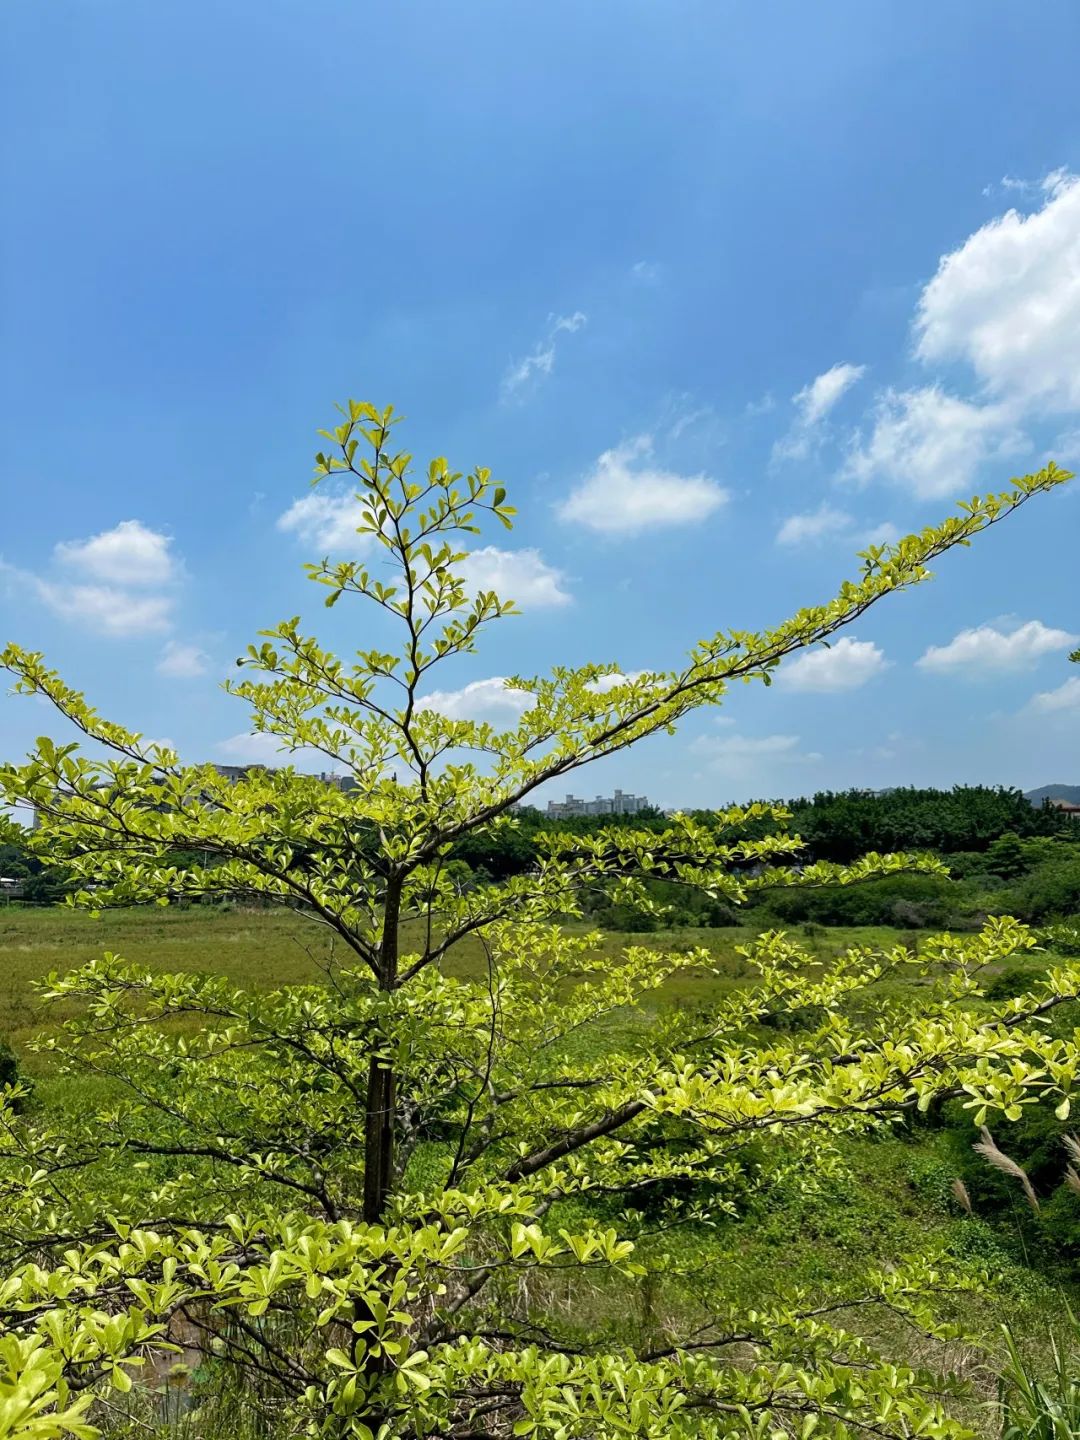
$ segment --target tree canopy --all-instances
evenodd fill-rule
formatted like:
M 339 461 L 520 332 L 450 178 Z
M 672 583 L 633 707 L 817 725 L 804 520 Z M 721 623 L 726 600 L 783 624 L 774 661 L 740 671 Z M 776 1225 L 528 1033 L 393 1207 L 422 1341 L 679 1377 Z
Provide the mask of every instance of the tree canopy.
M 122 1392 L 183 1321 L 205 1352 L 247 1377 L 249 1402 L 285 1433 L 346 1437 L 691 1437 L 788 1432 L 959 1435 L 934 1378 L 889 1364 L 848 1323 L 863 1307 L 882 1306 L 938 1337 L 948 1335 L 933 1296 L 966 1280 L 933 1254 L 903 1255 L 890 1270 L 855 1275 L 826 1305 L 789 1293 L 736 1313 L 705 1271 L 686 1268 L 687 1321 L 630 1338 L 618 1326 L 619 1297 L 672 1268 L 668 1238 L 736 1211 L 748 1187 L 809 1185 L 836 1165 L 836 1137 L 871 1132 L 944 1096 L 960 1096 L 978 1125 L 1048 1097 L 1066 1117 L 1080 1064 L 1076 1043 L 1048 1036 L 1040 1019 L 1078 994 L 1080 962 L 1062 962 L 1026 993 L 988 1007 L 986 974 L 1036 943 L 1021 924 L 997 917 L 976 935 L 878 951 L 855 946 L 822 968 L 783 932 L 767 933 L 745 951 L 752 979 L 705 1015 L 686 1009 L 636 1031 L 610 1027 L 676 974 L 709 963 L 704 952 L 631 946 L 613 967 L 575 921 L 597 893 L 647 908 L 656 878 L 736 904 L 759 892 L 942 870 L 936 857 L 872 853 L 794 864 L 802 848 L 782 807 L 756 803 L 713 818 L 545 832 L 536 863 L 489 886 L 462 885 L 454 848 L 514 827 L 514 807 L 543 784 L 667 730 L 739 682 L 768 684 L 785 658 L 829 639 L 883 598 L 928 579 L 930 563 L 1069 477 L 1052 465 L 893 545 L 871 547 L 834 598 L 764 632 L 718 630 L 669 669 L 631 677 L 614 661 L 508 680 L 536 701 L 509 730 L 447 717 L 425 701 L 433 671 L 475 650 L 485 630 L 514 612 L 511 600 L 467 587 L 461 562 L 482 521 L 512 525 L 506 490 L 483 468 L 461 476 L 438 458 L 416 479 L 409 455 L 391 447 L 394 413 L 350 400 L 316 460 L 316 482 L 347 476 L 357 492 L 357 559 L 326 558 L 307 567 L 329 604 L 363 602 L 369 628 L 351 659 L 329 653 L 295 616 L 261 635 L 228 688 L 288 756 L 319 755 L 355 781 L 341 790 L 289 766 L 229 779 L 103 717 L 37 655 L 9 645 L 0 658 L 22 692 L 44 696 L 92 745 L 42 738 L 24 764 L 0 766 L 0 796 L 39 815 L 27 845 L 74 877 L 74 903 L 94 909 L 222 896 L 291 906 L 334 936 L 335 959 L 322 985 L 248 994 L 220 980 L 134 968 L 113 954 L 47 984 L 72 1015 L 39 1043 L 71 1073 L 104 1080 L 100 1101 L 54 1118 L 17 1111 L 10 1091 L 0 1134 L 4 1218 L 0 1226 L 0 1436 L 90 1435 L 95 1394 Z M 610 1320 L 591 1323 L 552 1301 L 554 1283 L 608 1296 Z M 887 980 L 917 974 L 904 1000 L 874 1001 Z M 480 958 L 468 975 L 451 973 L 446 961 L 467 943 Z M 770 1020 L 795 1014 L 815 1017 L 780 1039 Z

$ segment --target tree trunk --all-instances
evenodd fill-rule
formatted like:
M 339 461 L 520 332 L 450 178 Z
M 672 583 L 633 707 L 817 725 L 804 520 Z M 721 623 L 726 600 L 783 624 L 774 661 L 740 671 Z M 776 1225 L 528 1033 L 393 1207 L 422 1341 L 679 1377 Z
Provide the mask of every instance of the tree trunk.
M 396 1081 L 391 1062 L 374 1055 L 369 1064 L 365 1125 L 365 1168 L 363 1218 L 368 1224 L 378 1224 L 382 1219 L 393 1181 L 395 1150 L 395 1115 Z M 380 989 L 391 993 L 396 987 L 398 962 L 400 912 L 403 881 L 398 877 L 388 879 L 384 908 L 384 925 L 380 961 Z
M 371 1225 L 381 1221 L 392 1182 L 395 1138 L 394 1128 L 395 1076 L 389 1064 L 374 1057 L 370 1061 L 366 1101 L 365 1152 L 365 1173 L 363 1219 Z

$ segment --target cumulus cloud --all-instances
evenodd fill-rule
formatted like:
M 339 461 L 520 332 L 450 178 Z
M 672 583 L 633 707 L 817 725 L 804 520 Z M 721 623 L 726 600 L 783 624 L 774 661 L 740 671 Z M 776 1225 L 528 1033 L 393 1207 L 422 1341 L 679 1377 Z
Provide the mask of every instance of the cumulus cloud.
M 97 581 L 124 586 L 161 586 L 176 577 L 176 561 L 171 552 L 171 538 L 133 519 L 119 522 L 114 528 L 85 539 L 58 543 L 54 549 L 54 558 L 61 566 L 79 571 Z
M 630 535 L 654 528 L 699 522 L 728 503 L 729 492 L 706 474 L 682 475 L 652 463 L 652 441 L 650 436 L 641 436 L 603 453 L 585 477 L 556 510 L 560 518 L 609 535 Z
M 532 694 L 508 687 L 505 677 L 495 676 L 472 682 L 457 690 L 434 691 L 420 700 L 418 708 L 436 711 L 448 719 L 482 721 L 492 723 L 513 724 L 523 713 L 535 704 Z
M 923 291 L 915 323 L 918 356 L 926 362 L 963 361 L 970 365 L 991 395 L 1022 405 L 1061 411 L 1080 409 L 1080 178 L 1057 170 L 1043 182 L 1043 205 L 1026 216 L 1014 208 L 975 231 L 959 248 L 941 258 L 937 273 Z
M 29 573 L 8 565 L 1 567 L 57 617 L 107 638 L 125 638 L 155 634 L 169 630 L 174 603 L 173 586 L 183 568 L 171 549 L 172 539 L 137 520 L 128 520 L 88 538 L 58 542 L 53 549 L 51 566 L 46 574 Z
M 969 488 L 985 461 L 1017 454 L 1028 445 L 1009 408 L 996 404 L 977 404 L 949 394 L 936 385 L 907 391 L 886 390 L 878 397 L 872 428 L 868 436 L 856 435 L 841 475 L 862 484 L 874 479 L 886 480 L 922 500 L 950 497 Z
M 556 607 L 570 604 L 572 597 L 565 588 L 565 577 L 562 572 L 545 562 L 540 552 L 535 547 L 510 552 L 491 545 L 471 552 L 460 566 L 467 585 L 475 591 L 493 590 L 503 599 L 514 600 L 522 608 Z
M 775 444 L 772 455 L 775 460 L 794 460 L 806 458 L 819 441 L 822 423 L 848 390 L 864 375 L 866 367 L 842 361 L 819 375 L 792 397 L 797 414 L 796 421 L 787 435 Z
M 356 551 L 368 545 L 370 537 L 356 535 L 361 515 L 361 505 L 352 491 L 337 494 L 320 489 L 293 502 L 285 512 L 278 517 L 276 524 L 279 530 L 296 535 L 301 541 L 314 546 L 325 552 Z
M 919 299 L 913 323 L 915 355 L 927 368 L 956 363 L 967 367 L 978 388 L 968 397 L 937 383 L 879 394 L 867 432 L 855 436 L 840 476 L 858 481 L 884 480 L 923 500 L 951 497 L 972 487 L 985 464 L 1006 460 L 1031 448 L 1025 427 L 1053 415 L 1071 416 L 1080 410 L 1080 177 L 1057 169 L 1037 186 L 1005 176 L 1000 188 L 1034 199 L 987 222 L 942 259 Z
M 503 401 L 507 401 L 517 397 L 553 372 L 559 336 L 564 333 L 574 334 L 587 323 L 587 316 L 579 310 L 570 315 L 549 317 L 548 325 L 544 335 L 527 355 L 510 366 L 503 378 L 501 388 Z
M 916 664 L 930 672 L 945 673 L 968 671 L 974 673 L 1015 671 L 1031 668 L 1041 656 L 1066 649 L 1075 644 L 1080 637 L 1059 629 L 1048 627 L 1038 620 L 1032 620 L 1005 631 L 989 625 L 962 630 L 946 645 L 929 647 Z
M 859 641 L 853 637 L 843 637 L 829 647 L 810 650 L 787 662 L 780 670 L 780 682 L 792 690 L 821 693 L 849 691 L 860 687 L 884 669 L 888 664 L 882 650 L 872 642 Z
M 156 667 L 157 673 L 168 678 L 193 678 L 206 674 L 209 658 L 204 651 L 194 644 L 170 640 L 165 645 L 159 657 Z
M 1080 710 L 1080 677 L 1073 676 L 1056 689 L 1036 694 L 1029 703 L 1028 708 L 1037 712 L 1052 713 Z

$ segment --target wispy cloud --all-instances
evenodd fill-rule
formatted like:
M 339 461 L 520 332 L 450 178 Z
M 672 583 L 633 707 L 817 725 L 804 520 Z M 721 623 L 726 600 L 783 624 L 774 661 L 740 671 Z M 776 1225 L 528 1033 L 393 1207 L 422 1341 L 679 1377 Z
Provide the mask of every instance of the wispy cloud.
M 501 392 L 504 402 L 519 398 L 553 372 L 560 334 L 576 334 L 587 322 L 587 315 L 579 310 L 570 315 L 550 317 L 544 335 L 527 355 L 512 364 L 504 375 L 501 384 Z
M 816 510 L 791 515 L 782 522 L 776 535 L 776 543 L 788 547 L 806 547 L 820 544 L 828 540 L 845 539 L 863 546 L 880 545 L 890 543 L 898 538 L 898 529 L 890 522 L 883 522 L 860 533 L 860 524 L 852 515 L 823 501 Z
M 854 523 L 853 516 L 824 502 L 815 511 L 791 515 L 784 520 L 776 536 L 777 543 L 786 546 L 801 546 L 818 542 L 827 537 L 840 535 L 848 532 Z
M 1080 711 L 1080 677 L 1074 676 L 1065 681 L 1062 685 L 1052 690 L 1036 694 L 1028 704 L 1028 708 L 1037 712 L 1046 713 Z
M 168 678 L 193 678 L 204 675 L 207 671 L 210 658 L 198 645 L 171 640 L 164 645 L 155 668 L 157 673 Z
M 758 399 L 747 402 L 745 409 L 745 415 L 749 418 L 756 418 L 773 412 L 776 408 L 776 401 L 774 396 L 767 392 Z
M 238 734 L 218 742 L 214 745 L 215 752 L 227 762 L 250 765 L 261 764 L 271 767 L 295 764 L 295 757 L 285 750 L 279 737 L 262 732 Z
M 800 752 L 800 736 L 788 734 L 775 734 L 754 737 L 736 734 L 698 736 L 689 745 L 691 753 L 702 758 L 710 771 L 738 778 L 748 784 L 759 783 L 763 775 L 769 774 L 776 766 L 802 762 L 815 762 L 821 758 L 817 752 Z
M 823 422 L 849 389 L 865 375 L 866 367 L 848 362 L 840 362 L 816 377 L 792 397 L 796 418 L 788 434 L 776 443 L 773 449 L 773 461 L 805 459 L 821 440 Z
M 130 592 L 113 586 L 72 584 L 65 580 L 46 580 L 36 576 L 29 576 L 35 591 L 43 603 L 57 616 L 82 628 L 110 638 L 128 638 L 165 632 L 171 625 L 173 603 L 172 596 Z

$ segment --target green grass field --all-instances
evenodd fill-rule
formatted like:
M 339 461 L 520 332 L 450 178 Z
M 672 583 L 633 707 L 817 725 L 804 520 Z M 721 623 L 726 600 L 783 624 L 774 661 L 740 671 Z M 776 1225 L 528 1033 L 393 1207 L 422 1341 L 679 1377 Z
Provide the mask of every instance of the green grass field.
M 348 964 L 348 952 L 321 926 L 290 912 L 208 907 L 138 909 L 105 913 L 98 918 L 65 907 L 41 908 L 9 906 L 0 910 L 0 1035 L 17 1049 L 50 1019 L 33 987 L 52 972 L 67 972 L 108 951 L 148 967 L 226 975 L 242 986 L 274 987 L 317 982 L 329 963 Z M 701 1006 L 748 974 L 746 963 L 736 952 L 756 935 L 756 928 L 736 927 L 719 929 L 683 929 L 638 936 L 612 932 L 601 935 L 599 945 L 614 960 L 627 943 L 645 943 L 658 948 L 706 947 L 713 958 L 713 969 L 684 972 L 660 991 L 656 1004 Z M 896 943 L 900 933 L 882 928 L 812 929 L 813 933 L 799 938 L 812 955 L 824 957 L 854 943 L 877 945 Z M 477 943 L 467 940 L 453 951 L 445 966 L 450 973 L 473 974 L 481 962 Z
M 945 1132 L 924 1132 L 844 1142 L 845 1176 L 782 1204 L 755 1201 L 738 1220 L 723 1219 L 710 1232 L 695 1231 L 670 1238 L 670 1282 L 649 1293 L 620 1292 L 616 1309 L 636 1332 L 659 1329 L 685 1305 L 679 1274 L 714 1273 L 733 1304 L 753 1306 L 778 1288 L 800 1287 L 810 1294 L 842 1289 L 851 1271 L 929 1246 L 947 1248 L 997 1272 L 996 1299 L 968 1302 L 967 1321 L 990 1336 L 1005 1314 L 1037 1335 L 1042 1317 L 1062 1311 L 1061 1297 L 1053 1278 L 1028 1267 L 1023 1249 L 997 1226 L 962 1214 L 951 1197 L 950 1138 Z M 339 941 L 336 951 L 326 930 L 296 915 L 273 911 L 194 908 L 132 910 L 93 917 L 61 907 L 0 909 L 0 1030 L 38 1083 L 39 1104 L 68 1104 L 68 1086 L 84 1083 L 50 1077 L 45 1059 L 25 1049 L 32 1036 L 56 1021 L 57 1011 L 44 1008 L 33 986 L 53 971 L 65 972 L 107 951 L 150 967 L 221 974 L 245 986 L 272 987 L 317 982 L 328 963 L 348 963 Z M 650 1006 L 708 1006 L 711 999 L 743 981 L 749 969 L 737 949 L 756 936 L 756 929 L 675 930 L 644 936 L 607 933 L 598 942 L 614 961 L 627 942 L 640 941 L 659 948 L 707 947 L 712 966 L 682 974 L 649 1000 Z M 876 1336 L 910 1362 L 971 1370 L 979 1405 L 989 1399 L 993 1385 L 976 1352 L 924 1344 L 898 1321 L 895 1334 Z M 913 938 L 892 929 L 810 929 L 798 938 L 811 955 L 822 958 L 852 944 L 888 945 Z M 604 1325 L 611 1297 L 578 1289 L 573 1296 L 541 1296 L 543 1305 L 571 1304 L 583 1324 Z M 459 974 L 477 973 L 480 951 L 465 944 L 451 955 L 447 968 Z M 648 1011 L 611 1019 L 619 1028 L 649 1023 Z

